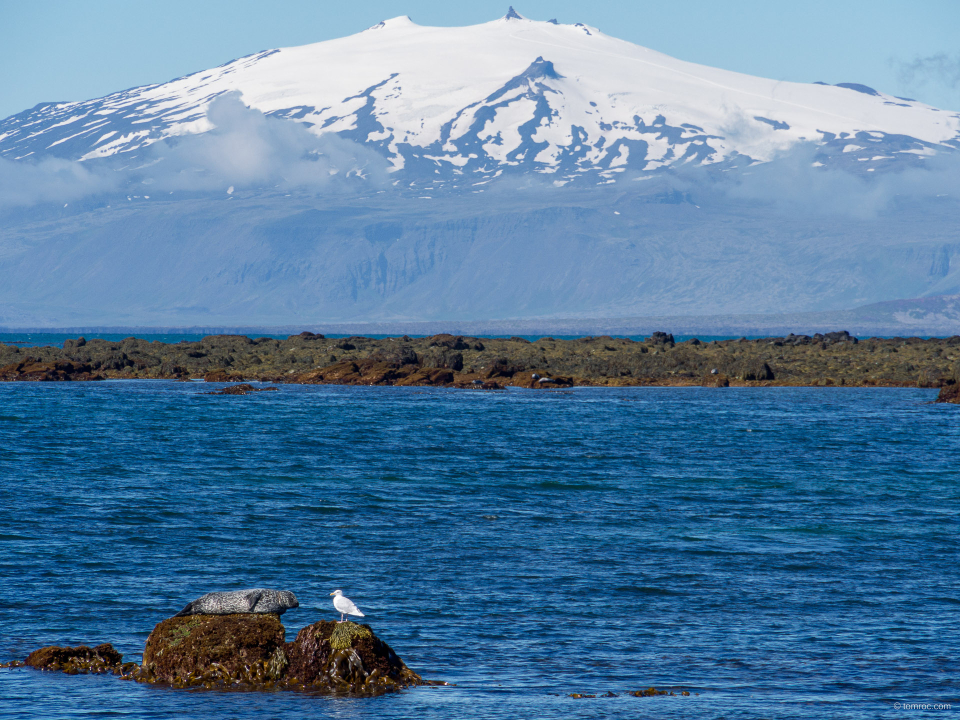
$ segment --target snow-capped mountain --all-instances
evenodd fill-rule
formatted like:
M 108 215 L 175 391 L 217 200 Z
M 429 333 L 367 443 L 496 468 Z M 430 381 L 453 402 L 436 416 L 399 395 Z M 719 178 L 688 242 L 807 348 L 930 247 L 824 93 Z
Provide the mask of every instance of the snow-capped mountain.
M 401 16 L 348 38 L 261 53 L 166 83 L 127 90 L 97 100 L 42 105 L 0 122 L 0 326 L 273 326 L 330 322 L 699 316 L 840 311 L 877 302 L 960 293 L 960 115 L 851 84 L 837 86 L 772 81 L 686 63 L 608 36 L 589 26 L 529 21 L 512 12 L 497 21 L 466 28 L 423 28 Z
M 318 135 L 333 133 L 369 145 L 387 157 L 392 170 L 434 178 L 483 178 L 517 170 L 546 174 L 561 185 L 585 173 L 599 182 L 613 181 L 626 170 L 646 173 L 687 164 L 729 168 L 767 160 L 801 142 L 820 145 L 819 161 L 870 172 L 960 147 L 960 115 L 854 84 L 835 86 L 774 81 L 688 63 L 609 36 L 592 27 L 527 20 L 512 10 L 505 17 L 485 24 L 459 28 L 421 27 L 406 17 L 390 19 L 353 36 L 305 46 L 266 51 L 166 83 L 135 88 L 90 101 L 43 104 L 0 122 L 0 157 L 26 160 L 50 155 L 79 161 L 133 153 L 155 142 L 211 130 L 207 109 L 214 97 L 238 92 L 243 103 L 268 115 L 298 121 Z

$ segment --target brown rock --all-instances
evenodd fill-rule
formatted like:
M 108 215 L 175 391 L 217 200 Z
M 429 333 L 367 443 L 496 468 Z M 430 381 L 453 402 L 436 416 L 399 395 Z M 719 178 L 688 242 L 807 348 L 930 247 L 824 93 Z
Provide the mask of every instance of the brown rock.
M 170 618 L 158 624 L 147 639 L 141 670 L 137 678 L 140 682 L 165 683 L 180 686 L 235 683 L 260 685 L 277 680 L 283 675 L 287 662 L 284 652 L 284 628 L 276 614 L 234 614 L 230 615 L 196 615 Z
M 447 368 L 459 373 L 464 368 L 463 356 L 461 352 L 446 348 L 440 347 L 438 348 L 432 348 L 422 356 L 421 361 L 424 366 L 439 368 Z
M 302 629 L 294 641 L 285 647 L 289 661 L 287 672 L 287 682 L 294 685 L 333 691 L 345 691 L 363 694 L 376 694 L 406 686 L 425 684 L 421 677 L 409 669 L 387 644 L 375 636 L 370 627 L 350 622 L 343 623 L 320 621 Z
M 207 382 L 229 382 L 239 379 L 237 376 L 229 373 L 224 368 L 219 368 L 210 371 L 204 374 L 203 379 Z
M 500 377 L 509 379 L 526 368 L 521 364 L 512 362 L 506 357 L 497 358 L 492 361 L 484 374 L 486 379 L 491 379 Z
M 81 381 L 100 380 L 104 378 L 95 372 L 89 364 L 77 363 L 67 360 L 60 360 L 52 362 L 40 362 L 31 357 L 27 357 L 23 361 L 10 364 L 0 368 L 0 380 L 7 381 L 39 381 L 43 382 L 56 381 L 67 381 L 76 380 Z
M 119 673 L 123 663 L 121 654 L 115 650 L 111 644 L 102 644 L 93 648 L 83 645 L 75 647 L 67 647 L 49 646 L 41 648 L 33 652 L 27 657 L 25 664 L 36 669 L 45 670 L 63 671 L 69 674 L 90 673 L 103 673 L 108 672 Z
M 565 387 L 570 387 L 575 384 L 573 378 L 556 375 L 550 375 L 538 373 L 518 373 L 513 376 L 510 384 L 514 386 L 535 389 L 553 389 Z
M 426 385 L 431 386 L 447 385 L 454 382 L 454 374 L 451 370 L 444 368 L 436 368 L 428 367 L 419 369 L 404 378 L 398 379 L 395 384 L 399 386 L 422 386 Z
M 418 355 L 408 346 L 401 346 L 396 348 L 387 348 L 375 351 L 370 355 L 369 359 L 375 362 L 383 362 L 398 368 L 404 365 L 418 364 Z
M 716 375 L 710 375 L 706 376 L 701 384 L 706 387 L 729 387 L 730 383 L 729 379 L 726 375 L 718 374 Z
M 248 690 L 304 690 L 369 695 L 376 695 L 408 686 L 431 684 L 409 669 L 390 647 L 375 635 L 369 625 L 320 621 L 301 630 L 293 642 L 284 643 L 285 630 L 277 614 L 233 614 L 229 615 L 194 615 L 169 618 L 158 624 L 147 639 L 142 666 L 122 662 L 122 656 L 110 645 L 67 647 L 44 647 L 30 654 L 25 662 L 5 663 L 3 667 L 16 667 L 25 664 L 36 669 L 62 671 L 68 673 L 111 673 L 140 682 L 171 685 L 176 688 L 199 687 Z
M 954 384 L 941 387 L 935 402 L 940 403 L 949 403 L 960 404 L 960 384 L 956 383 Z
M 375 636 L 368 625 L 322 621 L 302 629 L 292 643 L 284 643 L 284 628 L 277 615 L 236 614 L 224 616 L 198 615 L 170 618 L 158 624 L 147 640 L 142 667 L 134 678 L 142 682 L 170 684 L 176 687 L 235 687 L 243 689 L 301 689 L 369 695 L 425 683 L 421 677 L 410 670 L 387 644 Z
M 223 388 L 219 390 L 205 393 L 211 395 L 244 395 L 257 392 L 272 391 L 278 391 L 277 387 L 255 388 L 251 385 L 243 382 L 242 384 L 234 385 Z
M 380 385 L 392 385 L 420 370 L 417 366 L 409 364 L 398 367 L 394 363 L 372 358 L 359 360 L 342 360 L 325 367 L 291 377 L 289 381 L 308 384 Z

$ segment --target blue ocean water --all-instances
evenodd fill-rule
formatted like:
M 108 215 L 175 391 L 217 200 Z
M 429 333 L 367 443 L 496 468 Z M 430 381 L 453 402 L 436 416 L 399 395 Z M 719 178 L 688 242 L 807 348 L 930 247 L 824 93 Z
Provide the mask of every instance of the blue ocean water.
M 362 608 L 375 631 L 424 677 L 455 683 L 372 699 L 338 699 L 290 693 L 178 691 L 101 677 L 0 669 L 0 718 L 903 718 L 894 702 L 960 704 L 958 536 L 960 529 L 960 409 L 931 403 L 937 391 L 913 389 L 653 388 L 493 392 L 381 387 L 282 386 L 277 393 L 210 397 L 211 384 L 153 381 L 4 384 L 0 394 L 0 661 L 21 658 L 40 645 L 110 642 L 135 661 L 152 626 L 207 590 L 266 586 L 295 590 L 302 607 L 283 616 L 289 639 L 308 622 L 335 617 L 328 593 L 339 586 Z M 691 691 L 690 697 L 636 698 L 624 692 L 652 686 Z M 944 717 L 949 710 L 908 713 Z
M 30 347 L 47 346 L 62 347 L 66 339 L 75 339 L 81 336 L 88 340 L 97 338 L 113 342 L 118 342 L 132 336 L 128 333 L 74 332 L 66 333 L 40 332 L 32 333 L 18 332 L 0 332 L 0 343 L 11 344 L 21 347 Z M 200 341 L 211 333 L 137 333 L 135 337 L 153 342 L 172 343 Z M 712 335 L 698 335 L 697 338 L 704 342 L 737 339 L 740 336 Z M 265 332 L 248 334 L 252 338 L 267 337 L 283 340 L 290 334 L 273 334 Z M 552 335 L 556 339 L 566 340 L 580 338 L 580 335 Z M 366 334 L 365 337 L 379 339 L 399 336 L 382 334 Z M 618 336 L 637 341 L 641 341 L 649 336 L 642 335 Z M 675 335 L 675 341 L 680 342 L 691 339 L 694 335 Z M 535 341 L 545 335 L 522 335 L 524 339 Z M 330 338 L 344 338 L 350 335 L 329 333 L 324 336 Z M 507 337 L 502 335 L 482 335 L 478 337 Z M 761 336 L 748 336 L 748 339 L 755 339 Z M 412 337 L 426 337 L 423 335 L 413 335 Z

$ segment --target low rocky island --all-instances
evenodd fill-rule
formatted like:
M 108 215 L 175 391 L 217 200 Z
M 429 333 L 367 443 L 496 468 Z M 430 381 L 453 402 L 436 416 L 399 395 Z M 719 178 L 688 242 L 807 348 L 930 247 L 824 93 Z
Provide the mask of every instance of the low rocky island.
M 292 642 L 285 642 L 285 630 L 277 614 L 234 614 L 230 615 L 193 615 L 169 618 L 158 624 L 147 639 L 142 664 L 124 663 L 121 654 L 110 645 L 67 647 L 45 647 L 31 653 L 26 660 L 6 663 L 7 667 L 28 666 L 38 670 L 83 674 L 111 673 L 127 680 L 174 687 L 238 690 L 289 690 L 371 696 L 419 685 L 440 684 L 427 682 L 407 667 L 397 654 L 366 625 L 320 621 L 303 628 Z
M 85 381 L 107 379 L 204 379 L 211 382 L 257 382 L 358 385 L 406 385 L 493 389 L 510 386 L 543 389 L 577 386 L 887 386 L 943 388 L 946 401 L 957 401 L 960 375 L 960 338 L 880 338 L 858 339 L 845 332 L 704 342 L 696 339 L 678 342 L 668 333 L 658 332 L 641 341 L 603 336 L 564 340 L 545 337 L 532 342 L 522 338 L 482 338 L 446 335 L 376 339 L 362 337 L 336 338 L 306 332 L 281 339 L 214 334 L 195 342 L 164 343 L 131 337 L 118 342 L 79 338 L 65 341 L 64 347 L 28 347 L 0 344 L 0 381 Z M 229 394 L 253 393 L 252 386 Z

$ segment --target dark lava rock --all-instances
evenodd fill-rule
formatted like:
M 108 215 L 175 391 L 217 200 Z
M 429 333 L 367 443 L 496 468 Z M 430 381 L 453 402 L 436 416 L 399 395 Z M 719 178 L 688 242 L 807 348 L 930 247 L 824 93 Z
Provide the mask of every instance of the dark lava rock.
M 472 337 L 468 338 L 461 336 L 454 336 L 447 334 L 439 334 L 431 337 L 425 338 L 429 347 L 444 347 L 453 350 L 470 350 L 483 351 L 485 348 L 482 342 L 477 338 Z
M 652 333 L 648 340 L 652 343 L 657 344 L 666 344 L 672 346 L 676 343 L 672 334 L 658 331 Z
M 171 684 L 175 686 L 224 685 L 234 684 L 267 686 L 283 677 L 287 662 L 284 647 L 284 628 L 276 614 L 235 614 L 231 615 L 197 615 L 169 618 L 158 624 L 147 639 L 141 668 L 136 678 L 140 682 Z
M 425 684 L 421 677 L 409 669 L 390 647 L 376 636 L 368 625 L 320 621 L 302 629 L 293 642 L 284 643 L 284 628 L 276 614 L 235 614 L 231 615 L 198 615 L 170 618 L 158 624 L 147 640 L 143 665 L 134 678 L 141 682 L 167 684 L 176 687 L 202 687 L 228 689 L 282 689 L 375 695 L 409 686 Z
M 397 378 L 393 383 L 399 386 L 438 386 L 450 384 L 454 381 L 454 372 L 448 369 L 444 368 L 423 367 L 418 369 L 405 377 Z
M 493 360 L 485 371 L 484 375 L 486 379 L 491 379 L 500 377 L 505 378 L 510 378 L 526 369 L 523 364 L 514 363 L 505 357 L 500 357 Z
M 62 360 L 51 362 L 40 362 L 31 357 L 27 357 L 23 361 L 0 367 L 0 380 L 7 381 L 81 381 L 100 380 L 104 378 L 90 365 L 85 363 L 77 363 L 67 360 Z
M 424 366 L 439 368 L 446 368 L 459 373 L 464 368 L 463 356 L 461 352 L 445 348 L 432 348 L 425 353 L 421 359 Z
M 289 665 L 287 672 L 287 683 L 297 687 L 363 694 L 377 694 L 403 687 L 425 684 L 421 677 L 409 669 L 390 647 L 376 636 L 368 625 L 359 625 L 350 621 L 342 623 L 321 621 L 301 629 L 294 641 L 286 646 Z
M 659 690 L 653 686 L 646 689 L 634 691 L 630 691 L 626 694 L 638 697 L 644 697 L 667 696 L 665 695 L 673 696 L 676 694 L 672 691 L 668 690 Z M 685 695 L 690 695 L 687 691 Z
M 960 404 L 960 384 L 954 384 L 941 387 L 935 402 L 940 403 L 947 403 Z
M 547 376 L 541 376 L 535 372 L 529 375 L 515 376 L 512 379 L 512 385 L 519 387 L 534 389 L 550 389 L 571 387 L 574 384 L 572 378 L 557 375 Z
M 120 674 L 123 666 L 122 655 L 109 644 L 102 644 L 93 648 L 83 645 L 75 647 L 67 647 L 47 646 L 34 651 L 26 658 L 25 665 L 41 670 L 61 671 L 68 674 L 103 673 Z
M 858 339 L 850 335 L 848 331 L 838 331 L 836 332 L 829 332 L 822 336 L 822 343 L 828 345 L 848 342 L 854 344 L 858 344 Z
M 257 392 L 274 391 L 278 391 L 277 387 L 256 388 L 251 385 L 246 383 L 229 386 L 219 390 L 210 392 L 204 394 L 213 395 L 244 395 Z
M 413 365 L 418 364 L 419 360 L 415 351 L 406 345 L 393 349 L 378 350 L 371 354 L 369 359 L 378 362 L 382 362 L 395 367 L 401 367 L 405 365 Z
M 742 379 L 746 381 L 770 381 L 775 379 L 774 372 L 766 362 L 757 362 L 747 366 L 742 370 L 741 375 Z
M 472 386 L 472 379 L 495 381 L 503 385 L 527 385 L 531 372 L 550 378 L 570 377 L 576 385 L 634 386 L 700 384 L 713 367 L 728 377 L 731 384 L 814 385 L 940 387 L 960 378 L 954 349 L 960 338 L 855 338 L 846 332 L 766 338 L 749 342 L 732 340 L 676 343 L 666 331 L 639 342 L 605 336 L 567 340 L 479 339 L 450 334 L 421 338 L 345 338 L 338 340 L 296 335 L 283 340 L 237 336 L 210 336 L 196 342 L 162 343 L 133 338 L 117 342 L 98 339 L 74 340 L 63 347 L 18 347 L 0 342 L 0 379 L 53 381 L 95 379 L 206 379 L 227 383 L 311 383 L 367 385 L 438 384 L 456 387 Z M 453 376 L 421 372 L 429 368 L 453 372 Z
M 372 357 L 360 360 L 342 360 L 331 365 L 292 377 L 293 381 L 306 384 L 380 385 L 443 385 L 452 383 L 454 379 L 453 371 L 445 368 L 423 367 L 410 363 L 402 365 L 384 361 L 381 355 L 380 359 Z
M 331 365 L 296 376 L 291 378 L 304 384 L 321 384 L 370 385 L 391 384 L 399 377 L 403 376 L 400 369 L 394 364 L 368 358 L 356 361 L 347 359 L 336 362 Z M 409 365 L 410 371 L 416 370 L 416 366 Z
M 369 625 L 320 621 L 302 629 L 293 642 L 285 643 L 285 630 L 277 614 L 249 614 L 177 616 L 161 621 L 148 636 L 143 655 L 143 664 L 123 663 L 121 655 L 109 643 L 93 647 L 45 647 L 31 653 L 25 662 L 15 661 L 0 665 L 6 667 L 29 666 L 40 670 L 61 671 L 71 674 L 88 673 L 113 673 L 123 679 L 182 688 L 200 687 L 229 690 L 291 690 L 372 696 L 410 686 L 445 683 L 424 681 L 418 674 L 410 670 L 391 648 L 374 634 Z
M 239 377 L 237 375 L 228 373 L 225 369 L 218 368 L 204 374 L 203 379 L 207 382 L 227 382 L 239 380 L 243 376 Z

